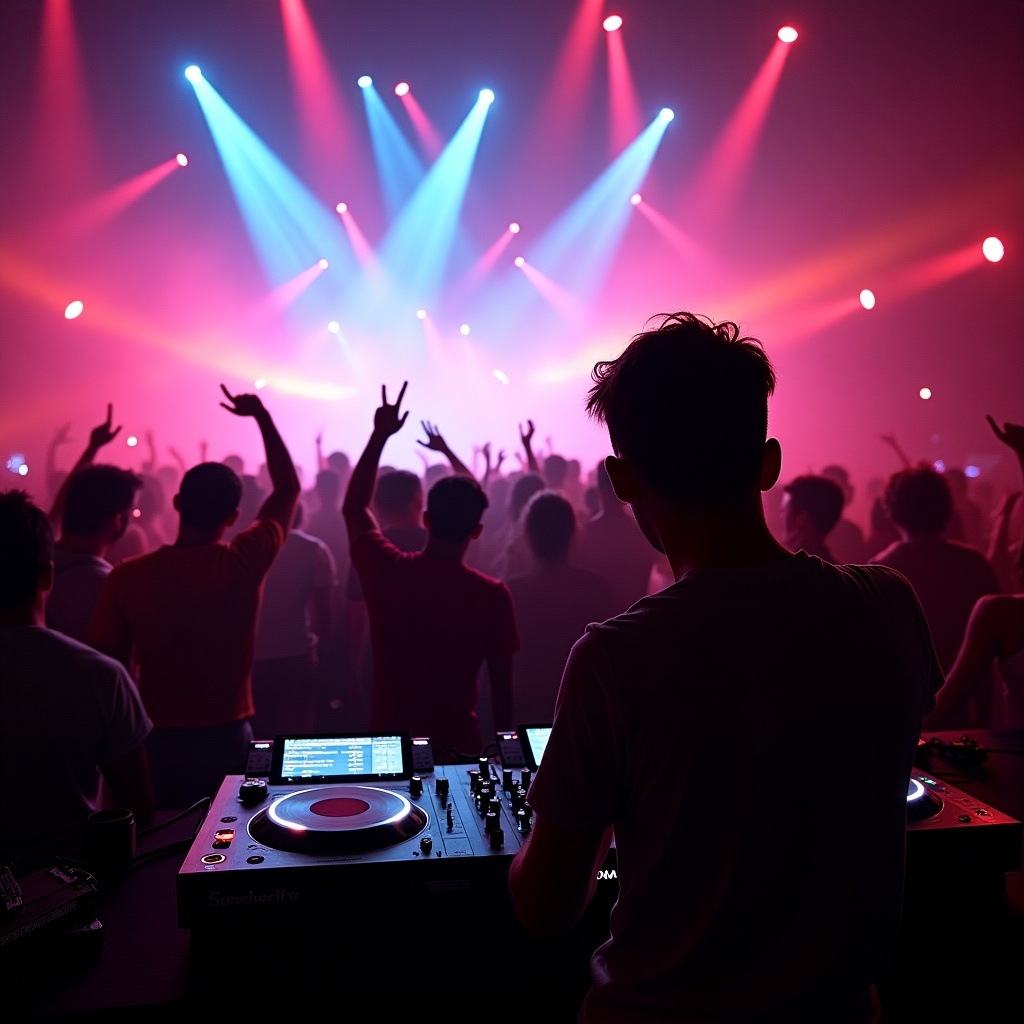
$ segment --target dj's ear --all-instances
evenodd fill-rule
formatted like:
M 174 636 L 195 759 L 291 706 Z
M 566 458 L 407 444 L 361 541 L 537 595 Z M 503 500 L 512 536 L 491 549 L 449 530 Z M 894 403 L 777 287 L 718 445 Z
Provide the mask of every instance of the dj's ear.
M 765 443 L 763 452 L 760 485 L 760 491 L 768 491 L 777 483 L 781 475 L 782 463 L 782 453 L 781 446 L 778 440 L 774 438 L 768 438 Z
M 604 465 L 616 497 L 621 501 L 627 503 L 632 503 L 637 495 L 637 481 L 636 472 L 632 464 L 626 458 L 610 455 L 604 459 Z

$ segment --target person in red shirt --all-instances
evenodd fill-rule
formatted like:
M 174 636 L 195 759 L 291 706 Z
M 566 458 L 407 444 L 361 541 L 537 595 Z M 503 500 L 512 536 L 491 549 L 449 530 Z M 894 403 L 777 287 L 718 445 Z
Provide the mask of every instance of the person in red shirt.
M 512 656 L 520 645 L 511 595 L 506 585 L 467 566 L 463 560 L 470 543 L 479 536 L 487 498 L 477 481 L 463 472 L 440 479 L 430 488 L 423 520 L 429 534 L 423 552 L 403 553 L 383 535 L 370 507 L 379 462 L 387 440 L 401 429 L 409 413 L 398 413 L 407 387 L 404 383 L 395 404 L 389 406 L 382 386 L 382 403 L 375 413 L 372 434 L 353 471 L 342 509 L 348 528 L 352 563 L 360 577 L 368 611 L 374 666 L 374 679 L 369 726 L 372 731 L 403 731 L 430 738 L 436 750 L 471 757 L 483 749 L 477 710 L 480 668 L 486 663 L 490 683 L 495 728 L 506 728 L 512 725 Z

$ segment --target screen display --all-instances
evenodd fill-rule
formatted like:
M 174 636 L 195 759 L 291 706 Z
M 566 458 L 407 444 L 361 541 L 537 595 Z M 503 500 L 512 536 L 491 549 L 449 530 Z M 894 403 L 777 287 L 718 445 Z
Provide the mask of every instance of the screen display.
M 528 725 L 519 727 L 519 732 L 522 739 L 525 757 L 530 768 L 534 770 L 539 766 L 552 729 L 550 724 L 543 725 Z
M 271 775 L 272 784 L 312 782 L 380 781 L 407 778 L 411 773 L 411 741 L 408 734 L 379 735 L 373 734 L 348 734 L 340 736 L 312 735 L 275 737 L 274 759 Z

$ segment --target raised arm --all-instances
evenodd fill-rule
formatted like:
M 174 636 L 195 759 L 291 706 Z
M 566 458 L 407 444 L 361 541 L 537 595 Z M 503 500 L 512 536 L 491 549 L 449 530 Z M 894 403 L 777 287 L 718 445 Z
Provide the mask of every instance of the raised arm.
M 894 435 L 881 435 L 880 439 L 887 445 L 891 447 L 901 461 L 904 468 L 911 468 L 911 462 L 900 446 Z
M 535 431 L 533 420 L 527 420 L 527 428 L 524 430 L 521 424 L 519 428 L 521 442 L 525 451 L 527 471 L 535 473 L 541 474 L 541 468 L 535 455 L 532 448 L 532 441 Z
M 447 458 L 453 470 L 457 474 L 474 478 L 474 474 L 452 451 L 437 428 L 428 421 L 420 421 L 427 438 L 426 442 L 420 439 L 417 443 L 424 447 L 441 453 Z
M 987 415 L 986 418 L 996 437 L 1016 454 L 1022 475 L 1024 481 L 1024 425 L 1009 423 L 1004 423 L 1001 429 L 991 416 Z M 1024 535 L 1019 543 L 1015 566 L 1017 586 L 1024 590 Z
M 400 406 L 408 385 L 404 382 L 394 405 L 387 404 L 386 385 L 381 388 L 382 405 L 375 411 L 373 431 L 351 474 L 342 507 L 342 513 L 347 526 L 350 546 L 360 536 L 379 527 L 370 508 L 381 456 L 387 440 L 401 429 L 407 419 L 408 411 L 400 414 Z
M 257 518 L 272 519 L 280 524 L 285 533 L 290 529 L 301 490 L 299 479 L 289 452 L 281 437 L 273 420 L 258 396 L 247 394 L 231 395 L 224 385 L 220 386 L 230 405 L 222 401 L 220 405 L 237 416 L 254 418 L 260 430 L 265 450 L 265 459 L 272 489 L 257 514 Z
M 59 529 L 63 509 L 72 477 L 86 466 L 91 465 L 100 449 L 111 442 L 121 430 L 121 426 L 112 429 L 112 404 L 108 404 L 106 420 L 91 430 L 89 443 L 63 482 L 54 499 L 49 515 L 52 524 Z

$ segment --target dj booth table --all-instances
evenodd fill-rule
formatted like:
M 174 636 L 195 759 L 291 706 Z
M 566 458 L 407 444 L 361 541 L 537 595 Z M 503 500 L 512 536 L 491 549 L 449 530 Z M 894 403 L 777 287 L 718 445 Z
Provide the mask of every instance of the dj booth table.
M 223 1015 L 245 1009 L 267 1011 L 283 999 L 288 1005 L 356 1011 L 368 992 L 390 1018 L 398 1012 L 475 1016 L 492 1021 L 519 1020 L 544 1004 L 551 1017 L 570 1021 L 587 982 L 587 956 L 600 934 L 613 891 L 607 889 L 577 931 L 563 941 L 538 948 L 519 933 L 502 891 L 478 904 L 471 920 L 439 913 L 383 911 L 384 920 L 369 922 L 341 914 L 319 924 L 260 928 L 207 928 L 194 936 L 178 925 L 177 881 L 200 811 L 139 840 L 139 855 L 152 854 L 123 876 L 101 887 L 97 915 L 103 926 L 103 943 L 92 953 L 69 946 L 20 966 L 0 962 L 7 1018 L 108 1019 L 117 1015 L 162 1018 L 169 1012 Z M 1024 872 L 991 870 L 967 856 L 931 864 L 911 856 L 908 863 L 908 898 L 902 943 L 896 963 L 881 984 L 884 1024 L 914 1021 L 1001 1020 L 1005 1004 L 1021 1006 L 1021 966 L 1024 962 Z M 967 735 L 986 753 L 984 761 L 971 763 L 962 733 L 930 733 L 929 773 L 1012 817 L 1024 822 L 1024 733 L 972 732 Z

